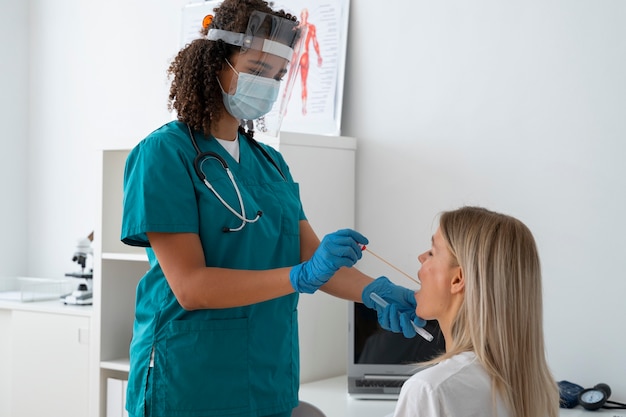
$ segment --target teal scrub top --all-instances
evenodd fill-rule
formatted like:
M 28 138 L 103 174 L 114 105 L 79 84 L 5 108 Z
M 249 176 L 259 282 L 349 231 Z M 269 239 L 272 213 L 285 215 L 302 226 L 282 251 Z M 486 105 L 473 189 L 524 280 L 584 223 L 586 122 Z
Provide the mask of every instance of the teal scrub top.
M 225 233 L 223 227 L 238 227 L 241 223 L 197 177 L 193 163 L 196 153 L 185 124 L 174 120 L 153 132 L 129 153 L 125 167 L 122 231 L 121 237 L 126 244 L 146 247 L 150 268 L 138 283 L 133 335 L 130 347 L 130 367 L 127 396 L 127 409 L 132 416 L 179 417 L 220 416 L 241 417 L 263 416 L 286 412 L 298 405 L 299 359 L 296 293 L 252 305 L 233 308 L 186 311 L 179 305 L 147 240 L 146 232 L 197 233 L 202 243 L 207 266 L 246 270 L 265 270 L 295 265 L 300 262 L 299 221 L 305 219 L 298 189 L 282 156 L 274 149 L 261 143 L 283 172 L 286 180 L 256 146 L 240 135 L 240 163 L 236 162 L 216 140 L 194 133 L 201 151 L 217 152 L 228 163 L 242 196 L 248 219 L 260 210 L 263 214 L 256 223 L 247 224 L 241 231 Z M 237 211 L 240 206 L 233 186 L 217 159 L 209 158 L 202 165 L 205 175 L 221 196 Z

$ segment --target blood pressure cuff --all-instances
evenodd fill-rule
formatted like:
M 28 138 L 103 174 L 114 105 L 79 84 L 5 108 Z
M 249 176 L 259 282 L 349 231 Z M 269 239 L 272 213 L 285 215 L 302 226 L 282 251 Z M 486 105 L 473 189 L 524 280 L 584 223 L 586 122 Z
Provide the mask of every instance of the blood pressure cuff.
M 583 387 L 571 382 L 563 380 L 557 382 L 559 388 L 560 400 L 560 408 L 573 408 L 579 404 L 578 397 L 579 393 L 584 389 Z

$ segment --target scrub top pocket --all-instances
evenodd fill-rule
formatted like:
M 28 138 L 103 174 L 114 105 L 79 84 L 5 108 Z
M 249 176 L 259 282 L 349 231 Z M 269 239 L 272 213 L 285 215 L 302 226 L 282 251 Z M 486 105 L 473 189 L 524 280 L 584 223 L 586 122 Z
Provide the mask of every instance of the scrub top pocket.
M 299 236 L 300 232 L 299 227 L 299 221 L 304 219 L 300 198 L 299 183 L 280 182 L 282 183 L 273 183 L 266 185 L 270 188 L 281 213 L 281 233 L 286 235 Z
M 217 416 L 227 409 L 231 413 L 239 410 L 244 411 L 249 405 L 250 389 L 249 385 L 248 318 L 217 320 L 182 320 L 170 322 L 162 350 L 157 346 L 155 361 L 154 397 L 156 405 L 154 415 L 196 416 L 200 415 Z M 158 360 L 162 355 L 162 361 Z

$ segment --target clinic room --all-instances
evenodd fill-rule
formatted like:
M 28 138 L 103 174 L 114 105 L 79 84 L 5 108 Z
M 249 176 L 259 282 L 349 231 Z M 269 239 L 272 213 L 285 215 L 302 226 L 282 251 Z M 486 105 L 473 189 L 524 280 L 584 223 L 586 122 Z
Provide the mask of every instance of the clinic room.
M 435 1 L 309 0 L 132 0 L 1 0 L 2 105 L 0 281 L 0 417 L 206 417 L 405 417 L 474 415 L 490 417 L 626 416 L 626 168 L 626 2 L 622 0 Z

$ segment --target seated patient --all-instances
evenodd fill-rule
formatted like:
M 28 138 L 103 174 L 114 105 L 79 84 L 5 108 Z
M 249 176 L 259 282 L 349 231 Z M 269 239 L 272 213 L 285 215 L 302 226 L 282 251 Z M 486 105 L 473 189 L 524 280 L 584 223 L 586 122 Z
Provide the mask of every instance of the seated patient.
M 528 228 L 516 218 L 475 207 L 464 207 L 457 210 L 443 213 L 440 218 L 439 228 L 433 236 L 431 249 L 418 257 L 421 267 L 418 273 L 422 286 L 415 294 L 417 305 L 416 312 L 419 317 L 438 320 L 446 342 L 446 353 L 431 361 L 435 365 L 414 375 L 404 384 L 393 417 L 444 416 L 517 417 L 556 417 L 559 413 L 559 390 L 546 363 L 542 322 L 542 289 L 540 264 L 534 239 Z

